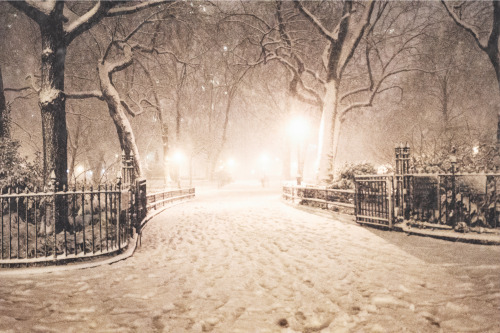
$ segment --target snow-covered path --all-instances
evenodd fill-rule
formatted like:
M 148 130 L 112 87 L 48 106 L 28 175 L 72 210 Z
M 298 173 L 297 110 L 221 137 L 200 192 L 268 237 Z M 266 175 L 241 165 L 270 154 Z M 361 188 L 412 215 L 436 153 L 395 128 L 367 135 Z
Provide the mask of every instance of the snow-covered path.
M 0 277 L 0 331 L 25 331 L 180 332 L 317 332 L 415 332 L 500 331 L 499 284 L 490 286 L 486 294 L 448 273 L 445 268 L 427 263 L 410 255 L 361 227 L 310 214 L 282 203 L 277 192 L 253 187 L 239 188 L 231 186 L 224 190 L 198 195 L 197 199 L 171 208 L 149 222 L 142 237 L 142 245 L 133 257 L 115 264 L 91 269 L 18 277 Z

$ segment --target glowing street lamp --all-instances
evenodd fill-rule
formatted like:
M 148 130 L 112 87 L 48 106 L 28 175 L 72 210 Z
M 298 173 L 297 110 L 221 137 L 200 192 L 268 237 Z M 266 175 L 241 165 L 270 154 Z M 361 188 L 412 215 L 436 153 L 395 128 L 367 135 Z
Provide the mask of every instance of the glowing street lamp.
M 306 120 L 302 117 L 297 117 L 293 118 L 290 122 L 289 127 L 289 132 L 293 140 L 294 139 L 300 140 L 304 139 L 306 134 L 307 134 L 308 128 L 308 124 Z
M 172 158 L 175 163 L 180 164 L 183 162 L 184 158 L 184 154 L 179 150 L 178 150 L 173 154 Z

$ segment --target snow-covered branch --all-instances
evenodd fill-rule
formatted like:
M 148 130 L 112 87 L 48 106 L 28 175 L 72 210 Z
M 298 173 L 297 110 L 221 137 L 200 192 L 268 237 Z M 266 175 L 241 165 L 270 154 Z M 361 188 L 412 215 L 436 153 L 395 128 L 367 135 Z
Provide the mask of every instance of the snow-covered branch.
M 132 48 L 129 44 L 124 44 L 120 47 L 123 49 L 124 53 L 124 57 L 121 59 L 114 62 L 108 62 L 106 65 L 109 74 L 113 74 L 114 73 L 122 70 L 126 68 L 132 64 L 133 62 L 132 52 Z
M 357 47 L 363 36 L 365 30 L 369 25 L 371 16 L 373 11 L 375 0 L 370 0 L 365 3 L 365 8 L 362 17 L 358 23 L 351 36 L 345 43 L 342 48 L 339 61 L 339 74 L 343 72 L 349 61 L 352 57 Z
M 158 0 L 152 1 L 142 2 L 139 4 L 131 6 L 117 7 L 122 1 L 99 1 L 87 12 L 73 21 L 65 28 L 66 34 L 65 39 L 67 44 L 71 43 L 72 40 L 95 25 L 104 17 L 108 17 L 132 14 L 140 11 L 144 9 L 160 5 L 165 3 L 172 2 L 168 0 Z
M 40 24 L 47 16 L 46 8 L 42 7 L 43 2 L 29 1 L 10 0 L 9 2 L 12 6 L 26 14 L 29 17 L 36 22 Z
M 135 117 L 144 113 L 144 108 L 140 105 L 145 99 L 140 100 L 142 101 L 137 102 L 131 98 L 129 97 L 132 101 L 139 109 L 139 111 L 138 112 L 134 112 L 131 107 L 130 107 L 126 101 L 122 100 L 120 102 L 123 107 L 127 112 L 127 113 L 133 117 Z
M 79 99 L 96 98 L 100 100 L 104 100 L 102 93 L 100 91 L 95 90 L 95 91 L 75 92 L 65 92 L 65 94 L 66 98 L 71 99 Z
M 478 46 L 484 51 L 486 51 L 487 47 L 487 45 L 481 42 L 480 38 L 479 33 L 473 26 L 462 20 L 458 17 L 454 11 L 450 9 L 445 1 L 446 0 L 441 0 L 442 3 L 444 7 L 449 15 L 455 22 L 458 25 L 464 29 L 471 34 L 471 35 L 475 40 Z
M 131 14 L 136 13 L 144 9 L 150 8 L 156 6 L 168 3 L 175 3 L 174 1 L 170 0 L 152 0 L 154 1 L 150 1 L 142 2 L 138 4 L 132 6 L 122 7 L 114 7 L 112 8 L 108 11 L 107 12 L 105 16 L 110 17 L 123 15 L 127 15 Z
M 65 38 L 67 46 L 75 38 L 98 23 L 110 8 L 118 3 L 116 2 L 98 1 L 91 9 L 81 16 L 76 19 L 68 25 L 65 29 L 66 34 Z
M 160 55 L 167 54 L 171 56 L 175 59 L 175 61 L 182 64 L 196 66 L 200 64 L 198 63 L 192 63 L 188 60 L 184 60 L 179 58 L 176 53 L 173 52 L 169 50 L 161 50 L 154 47 L 148 47 L 138 44 L 133 45 L 133 50 L 139 50 L 144 53 L 154 53 Z
M 305 8 L 299 0 L 294 0 L 295 3 L 300 12 L 304 14 L 304 15 L 315 27 L 320 33 L 321 34 L 328 40 L 332 42 L 337 40 L 338 36 L 338 32 L 337 30 L 337 35 L 331 32 L 323 26 L 319 19 L 306 8 Z M 343 20 L 342 18 L 341 23 Z

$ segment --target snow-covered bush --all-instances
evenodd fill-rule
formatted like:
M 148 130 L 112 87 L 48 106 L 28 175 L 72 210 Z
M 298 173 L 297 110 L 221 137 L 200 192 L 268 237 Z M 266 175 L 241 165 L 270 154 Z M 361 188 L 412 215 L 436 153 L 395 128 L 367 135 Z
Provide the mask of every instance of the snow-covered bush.
M 456 144 L 455 148 L 447 145 L 438 146 L 431 151 L 422 152 L 421 154 L 412 154 L 412 164 L 415 171 L 422 173 L 446 173 L 451 172 L 452 165 L 450 159 L 451 154 L 456 156 L 456 171 L 469 173 L 482 172 L 495 172 L 500 165 L 500 157 L 497 152 L 495 143 L 491 142 L 483 142 L 473 146 L 465 144 Z
M 36 186 L 40 186 L 42 176 L 40 156 L 38 155 L 33 163 L 29 162 L 26 157 L 21 157 L 19 153 L 19 142 L 9 138 L 2 138 L 0 141 L 0 189 L 5 190 L 8 188 L 18 188 L 23 189 L 27 188 L 31 190 Z
M 374 165 L 367 162 L 357 163 L 358 164 L 351 163 L 345 164 L 341 169 L 339 173 L 339 177 L 331 184 L 330 188 L 345 189 L 354 189 L 354 180 L 355 176 L 362 175 L 368 175 L 368 174 L 372 175 L 377 173 Z

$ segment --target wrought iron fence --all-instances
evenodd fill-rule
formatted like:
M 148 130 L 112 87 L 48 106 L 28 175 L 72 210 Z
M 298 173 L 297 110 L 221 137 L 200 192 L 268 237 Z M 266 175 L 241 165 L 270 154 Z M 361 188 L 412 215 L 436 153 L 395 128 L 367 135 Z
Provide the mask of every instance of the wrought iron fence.
M 123 193 L 119 185 L 103 185 L 96 188 L 66 189 L 62 191 L 26 192 L 4 190 L 0 196 L 0 264 L 23 263 L 41 261 L 56 260 L 62 258 L 75 258 L 91 256 L 118 251 L 127 244 L 130 227 L 130 220 L 126 218 L 126 212 L 122 205 L 122 195 L 129 196 L 128 192 Z M 56 219 L 56 214 L 60 214 L 59 206 L 67 208 L 66 213 Z
M 298 186 L 283 186 L 283 198 L 295 202 L 297 199 L 300 204 L 318 206 L 325 209 L 346 211 L 353 213 L 354 207 L 354 197 L 355 191 L 348 189 L 332 189 L 324 187 Z
M 470 228 L 478 227 L 487 228 L 500 228 L 500 194 L 500 174 L 462 174 L 448 173 L 450 174 L 426 175 L 417 174 L 404 176 L 408 185 L 406 200 L 407 207 L 405 217 L 413 220 L 454 227 L 459 223 L 464 223 Z
M 459 226 L 468 230 L 472 228 L 483 228 L 492 229 L 500 227 L 500 197 L 497 193 L 500 189 L 500 174 L 469 174 L 449 173 L 447 174 L 417 174 L 358 176 L 355 180 L 356 188 L 356 214 L 358 222 L 363 223 L 367 221 L 371 224 L 384 225 L 390 226 L 392 222 L 404 220 L 419 224 L 424 223 L 430 224 L 430 227 L 445 227 L 450 229 Z

